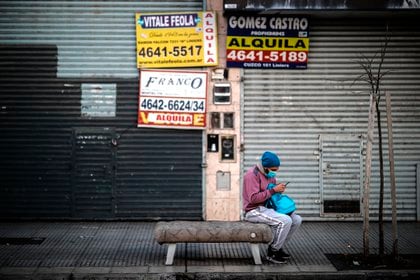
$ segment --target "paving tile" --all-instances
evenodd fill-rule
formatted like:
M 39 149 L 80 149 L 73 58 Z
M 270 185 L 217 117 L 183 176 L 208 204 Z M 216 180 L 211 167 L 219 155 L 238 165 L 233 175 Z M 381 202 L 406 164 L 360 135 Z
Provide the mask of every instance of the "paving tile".
M 300 272 L 335 272 L 338 270 L 332 265 L 304 265 L 298 267 Z
M 132 267 L 112 267 L 111 269 L 111 273 L 127 274 L 143 274 L 148 273 L 149 269 L 149 267 L 145 266 L 136 266 Z
M 0 278 L 4 275 L 15 275 L 17 280 L 21 274 L 23 279 L 36 274 L 47 275 L 68 274 L 72 273 L 83 277 L 92 274 L 150 275 L 185 273 L 207 273 L 212 274 L 227 273 L 252 275 L 262 273 L 300 273 L 304 275 L 312 273 L 323 274 L 339 273 L 325 256 L 326 253 L 361 253 L 363 248 L 362 222 L 305 222 L 286 246 L 286 250 L 292 255 L 290 262 L 284 265 L 271 264 L 266 259 L 267 244 L 259 245 L 263 265 L 254 265 L 252 255 L 248 244 L 244 243 L 178 244 L 173 266 L 164 266 L 166 255 L 167 245 L 159 245 L 153 238 L 155 222 L 26 222 L 16 223 L 0 222 L 0 236 L 21 238 L 44 237 L 45 239 L 41 244 L 7 245 L 0 245 Z M 418 254 L 420 250 L 420 224 L 413 222 L 402 222 L 398 224 L 399 254 Z M 378 248 L 377 239 L 377 224 L 371 222 L 371 252 L 376 252 Z M 391 223 L 385 223 L 385 242 L 387 252 L 391 251 Z
M 1 268 L 0 269 L 0 274 L 18 274 L 16 275 L 25 274 L 30 274 L 28 275 L 35 273 L 37 269 L 36 267 L 3 267 Z
M 262 272 L 267 273 L 283 273 L 298 272 L 299 270 L 297 266 L 288 264 L 272 264 L 274 265 L 270 265 L 264 266 L 262 268 Z
M 212 273 L 225 272 L 224 266 L 187 266 L 187 268 L 186 272 L 189 273 Z
M 73 271 L 74 274 L 105 274 L 110 273 L 111 269 L 111 267 L 76 267 Z
M 36 270 L 37 275 L 38 274 L 71 274 L 74 270 L 74 268 L 70 267 L 41 267 Z
M 225 265 L 224 267 L 224 271 L 227 273 L 258 273 L 262 272 L 262 265 Z
M 151 266 L 153 267 L 149 267 L 149 273 L 181 273 L 186 271 L 186 270 L 185 266 Z

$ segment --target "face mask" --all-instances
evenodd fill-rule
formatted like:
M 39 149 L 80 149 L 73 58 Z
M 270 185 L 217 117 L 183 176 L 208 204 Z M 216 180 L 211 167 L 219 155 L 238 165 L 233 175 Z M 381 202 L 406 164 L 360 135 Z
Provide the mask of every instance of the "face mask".
M 276 176 L 276 172 L 269 170 L 269 171 L 266 175 L 267 178 L 274 178 Z

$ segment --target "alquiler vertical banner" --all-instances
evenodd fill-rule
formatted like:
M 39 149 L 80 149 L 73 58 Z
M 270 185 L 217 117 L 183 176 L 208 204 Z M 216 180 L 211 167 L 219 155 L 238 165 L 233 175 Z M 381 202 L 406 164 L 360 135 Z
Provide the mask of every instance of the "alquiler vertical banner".
M 279 15 L 230 15 L 228 18 L 228 24 L 226 48 L 227 67 L 248 68 L 261 68 L 274 69 L 278 68 L 289 69 L 307 69 L 309 45 L 309 22 L 307 17 Z

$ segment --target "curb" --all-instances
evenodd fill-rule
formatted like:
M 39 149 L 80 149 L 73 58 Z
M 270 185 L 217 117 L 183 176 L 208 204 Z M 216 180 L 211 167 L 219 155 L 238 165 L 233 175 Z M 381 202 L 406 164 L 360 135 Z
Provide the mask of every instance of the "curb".
M 420 278 L 420 270 L 402 271 L 391 270 L 389 271 L 351 271 L 329 272 L 304 272 L 252 273 L 191 273 L 185 272 L 163 273 L 146 273 L 120 272 L 116 273 L 108 272 L 102 273 L 94 272 L 94 267 L 90 273 L 86 266 L 86 272 L 55 272 L 47 273 L 39 272 L 29 273 L 25 270 L 11 274 L 7 273 L 0 274 L 1 280 L 69 280 L 161 280 L 251 280 L 299 280 L 320 279 L 333 280 L 331 279 L 354 280 L 383 279 L 399 279 L 416 280 Z

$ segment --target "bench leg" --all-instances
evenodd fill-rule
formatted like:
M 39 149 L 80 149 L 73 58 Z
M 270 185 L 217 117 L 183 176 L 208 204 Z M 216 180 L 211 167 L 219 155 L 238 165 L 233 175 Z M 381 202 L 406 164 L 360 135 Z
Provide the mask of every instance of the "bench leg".
M 261 265 L 262 263 L 260 253 L 259 247 L 257 243 L 250 243 L 250 245 L 251 249 L 255 264 L 257 265 Z
M 172 244 L 169 244 L 168 247 L 166 260 L 165 265 L 172 265 L 173 263 L 176 247 L 176 243 Z

